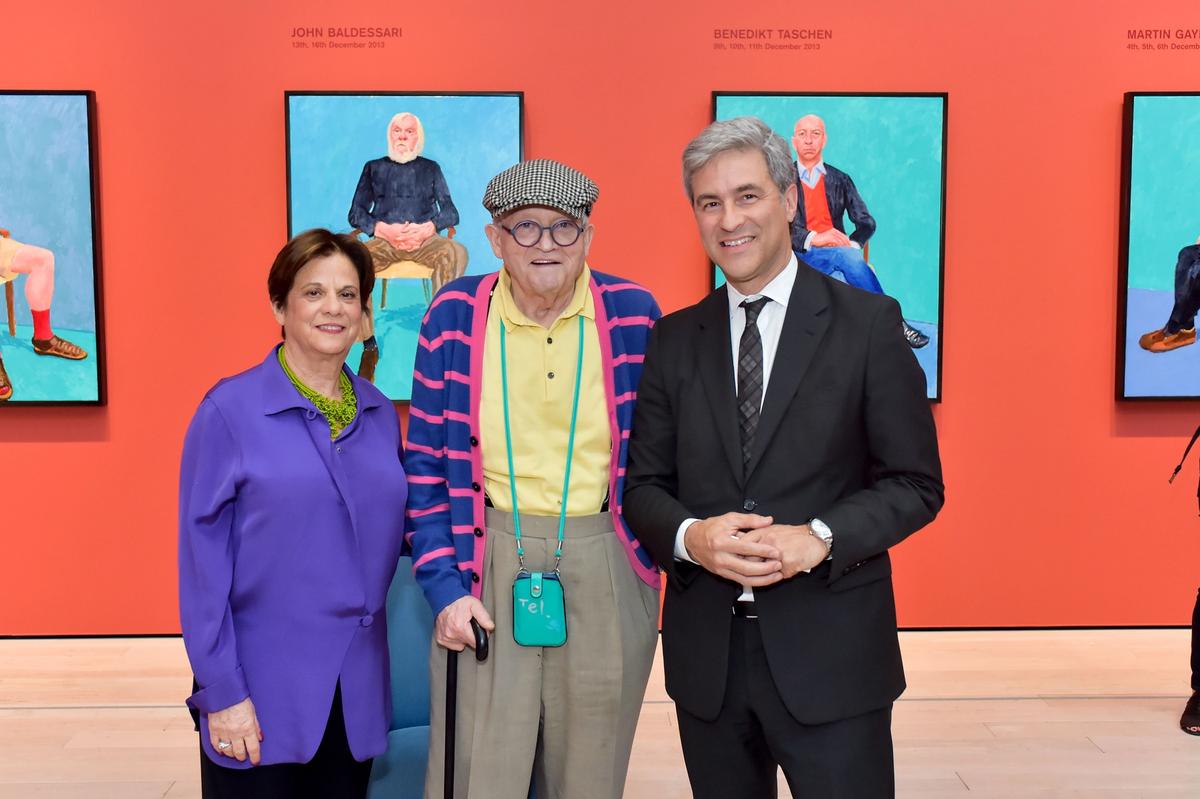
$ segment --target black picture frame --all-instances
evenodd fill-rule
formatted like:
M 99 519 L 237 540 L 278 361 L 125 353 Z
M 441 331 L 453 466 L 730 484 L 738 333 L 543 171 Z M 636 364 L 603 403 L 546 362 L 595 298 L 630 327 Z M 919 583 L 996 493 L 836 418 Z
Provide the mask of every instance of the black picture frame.
M 1187 251 L 1200 259 L 1200 214 L 1187 215 L 1187 208 L 1195 209 L 1195 191 L 1200 185 L 1200 159 L 1193 157 L 1195 136 L 1187 137 L 1189 121 L 1178 114 L 1191 114 L 1190 120 L 1200 123 L 1200 92 L 1178 91 L 1129 91 L 1123 95 L 1116 324 L 1115 399 L 1121 402 L 1156 402 L 1200 399 L 1200 347 L 1189 346 L 1165 352 L 1148 352 L 1140 346 L 1139 339 L 1166 324 L 1174 307 L 1174 268 Z M 1200 281 L 1192 281 L 1194 292 L 1200 292 Z

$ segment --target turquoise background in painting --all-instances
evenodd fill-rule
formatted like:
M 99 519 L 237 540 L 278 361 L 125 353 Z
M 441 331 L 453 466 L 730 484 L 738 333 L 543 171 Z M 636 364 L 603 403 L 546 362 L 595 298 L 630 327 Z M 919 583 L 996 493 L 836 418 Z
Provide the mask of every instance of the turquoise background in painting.
M 790 143 L 795 121 L 806 114 L 817 114 L 825 121 L 828 142 L 823 155 L 825 161 L 850 175 L 878 226 L 870 241 L 870 259 L 886 293 L 900 302 L 906 319 L 937 325 L 940 294 L 944 99 L 937 97 L 835 96 L 718 96 L 715 117 L 720 120 L 747 115 L 759 117 Z M 848 234 L 853 227 L 847 218 Z
M 1142 96 L 1134 98 L 1133 141 L 1130 198 L 1128 287 L 1173 292 L 1176 257 L 1182 247 L 1195 243 L 1200 232 L 1200 96 Z M 1166 321 L 1165 315 L 1157 326 Z
M 9 338 L 6 324 L 0 326 L 0 352 L 15 389 L 10 404 L 25 402 L 93 402 L 99 399 L 89 135 L 86 95 L 0 94 L 0 228 L 9 229 L 14 240 L 51 249 L 55 257 L 55 290 L 50 311 L 54 332 L 86 349 L 90 357 L 78 362 L 33 354 L 31 317 L 24 291 L 25 275 L 13 281 L 17 330 L 16 340 Z
M 425 134 L 424 156 L 440 164 L 460 219 L 454 238 L 468 249 L 468 274 L 486 273 L 500 268 L 482 229 L 491 221 L 481 202 L 488 180 L 521 160 L 521 99 L 517 96 L 342 95 L 294 95 L 288 99 L 291 235 L 316 226 L 349 233 L 348 212 L 365 162 L 387 155 L 386 128 L 394 114 L 405 111 L 420 117 Z M 409 400 L 420 323 L 427 306 L 420 280 L 394 279 L 387 281 L 387 303 L 384 307 L 382 285 L 373 291 L 375 331 L 382 355 L 374 383 L 392 400 Z M 356 345 L 347 358 L 352 369 L 359 364 L 361 347 Z

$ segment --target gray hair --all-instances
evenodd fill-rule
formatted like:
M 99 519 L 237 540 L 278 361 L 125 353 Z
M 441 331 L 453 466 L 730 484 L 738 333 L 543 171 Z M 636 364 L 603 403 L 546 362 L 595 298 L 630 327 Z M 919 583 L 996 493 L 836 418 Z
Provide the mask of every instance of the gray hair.
M 752 116 L 744 116 L 728 120 L 713 122 L 691 141 L 685 148 L 682 159 L 684 187 L 690 200 L 695 200 L 691 182 L 694 174 L 718 155 L 733 150 L 757 150 L 763 154 L 772 180 L 782 194 L 795 183 L 795 170 L 787 142 L 760 119 Z

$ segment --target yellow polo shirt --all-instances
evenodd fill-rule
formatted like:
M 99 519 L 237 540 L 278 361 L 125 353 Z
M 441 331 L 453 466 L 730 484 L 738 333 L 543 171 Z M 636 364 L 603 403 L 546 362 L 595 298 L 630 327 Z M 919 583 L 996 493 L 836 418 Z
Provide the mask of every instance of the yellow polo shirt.
M 489 310 L 484 348 L 481 399 L 482 464 L 487 492 L 497 510 L 512 512 L 503 409 L 499 324 L 505 326 L 510 417 L 514 469 L 520 513 L 556 517 L 560 511 L 578 351 L 578 318 L 583 317 L 583 364 L 567 513 L 574 516 L 598 513 L 608 491 L 611 438 L 593 296 L 589 288 L 590 270 L 585 264 L 570 302 L 548 330 L 528 318 L 518 309 L 511 292 L 511 277 L 502 268 Z

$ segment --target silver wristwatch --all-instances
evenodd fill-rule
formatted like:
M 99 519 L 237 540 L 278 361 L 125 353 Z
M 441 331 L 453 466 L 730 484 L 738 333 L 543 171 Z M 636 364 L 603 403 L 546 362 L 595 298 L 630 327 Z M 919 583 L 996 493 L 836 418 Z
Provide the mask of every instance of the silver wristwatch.
M 832 531 L 825 523 L 818 519 L 814 518 L 809 523 L 811 534 L 825 543 L 828 549 L 828 554 L 826 560 L 832 559 L 833 536 Z

